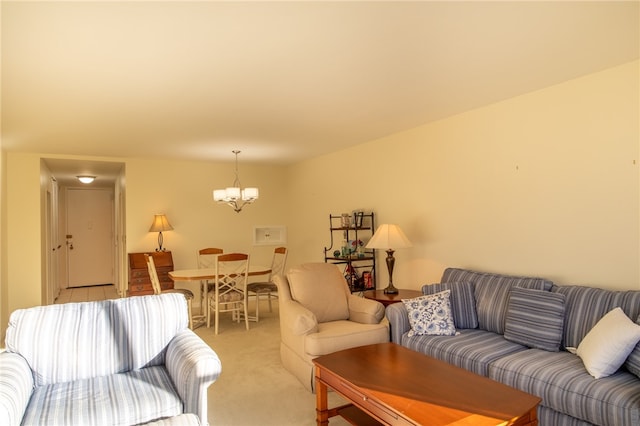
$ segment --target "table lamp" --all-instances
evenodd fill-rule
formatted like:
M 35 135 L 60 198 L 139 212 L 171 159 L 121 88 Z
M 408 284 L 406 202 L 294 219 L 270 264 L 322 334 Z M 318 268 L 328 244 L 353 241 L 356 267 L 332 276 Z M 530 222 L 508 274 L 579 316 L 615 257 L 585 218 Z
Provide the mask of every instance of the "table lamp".
M 373 249 L 385 249 L 387 254 L 386 262 L 389 276 L 389 285 L 383 290 L 385 294 L 397 294 L 398 290 L 393 286 L 392 277 L 395 260 L 394 255 L 394 249 L 410 247 L 413 246 L 398 225 L 392 224 L 382 224 L 377 229 L 372 237 L 366 246 L 366 248 Z
M 164 231 L 173 230 L 173 228 L 164 214 L 155 214 L 154 219 L 150 228 L 148 232 L 159 232 L 158 237 L 158 247 L 155 251 L 166 251 L 162 246 L 163 242 L 163 238 L 162 233 Z

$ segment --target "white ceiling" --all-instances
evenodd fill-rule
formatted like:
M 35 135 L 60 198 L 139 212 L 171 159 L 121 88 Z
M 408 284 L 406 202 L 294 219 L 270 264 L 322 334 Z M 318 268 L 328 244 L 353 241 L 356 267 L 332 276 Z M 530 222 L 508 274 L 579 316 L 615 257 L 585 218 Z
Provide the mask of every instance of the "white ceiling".
M 232 149 L 243 150 L 239 161 L 287 164 L 364 142 L 640 58 L 639 2 L 503 2 L 499 1 L 449 2 L 292 2 L 186 1 L 96 2 L 2 2 L 2 146 L 5 150 L 83 156 L 171 158 L 233 161 Z

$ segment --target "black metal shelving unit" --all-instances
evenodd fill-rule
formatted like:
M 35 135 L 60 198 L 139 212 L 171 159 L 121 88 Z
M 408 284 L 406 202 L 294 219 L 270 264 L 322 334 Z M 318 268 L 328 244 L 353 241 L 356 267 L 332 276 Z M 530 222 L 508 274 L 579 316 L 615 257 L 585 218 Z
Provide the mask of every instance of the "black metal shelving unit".
M 344 274 L 351 292 L 359 292 L 376 288 L 376 261 L 375 250 L 364 247 L 375 232 L 374 213 L 357 212 L 349 215 L 349 224 L 345 224 L 345 215 L 329 215 L 330 246 L 324 248 L 324 258 L 326 263 L 340 264 L 344 265 Z M 346 241 L 347 249 L 343 248 Z

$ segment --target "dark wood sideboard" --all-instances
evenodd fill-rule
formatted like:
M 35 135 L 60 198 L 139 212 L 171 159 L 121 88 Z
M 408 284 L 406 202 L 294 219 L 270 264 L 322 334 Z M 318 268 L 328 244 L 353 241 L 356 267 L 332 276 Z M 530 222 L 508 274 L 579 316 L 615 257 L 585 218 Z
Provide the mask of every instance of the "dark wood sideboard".
M 153 257 L 162 290 L 174 289 L 173 280 L 169 277 L 168 273 L 174 269 L 173 264 L 172 255 L 170 251 L 161 251 L 163 252 L 131 253 L 128 254 L 129 263 L 128 288 L 128 296 L 150 295 L 154 293 L 144 254 L 148 254 Z

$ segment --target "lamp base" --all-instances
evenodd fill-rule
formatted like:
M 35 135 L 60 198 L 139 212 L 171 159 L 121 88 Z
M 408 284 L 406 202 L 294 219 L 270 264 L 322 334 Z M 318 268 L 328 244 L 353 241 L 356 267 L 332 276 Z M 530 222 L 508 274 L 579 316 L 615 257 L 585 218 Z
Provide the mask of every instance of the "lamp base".
M 395 288 L 391 282 L 387 287 L 383 290 L 384 294 L 397 294 L 399 293 L 398 289 Z

